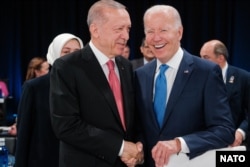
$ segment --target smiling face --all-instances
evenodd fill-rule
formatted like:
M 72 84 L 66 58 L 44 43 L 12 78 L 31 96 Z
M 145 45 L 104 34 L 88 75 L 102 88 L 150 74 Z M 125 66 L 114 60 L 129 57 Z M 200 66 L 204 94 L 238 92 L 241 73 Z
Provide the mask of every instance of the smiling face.
M 146 41 L 151 50 L 155 56 L 157 58 L 163 63 L 165 63 L 174 56 L 180 46 L 180 41 L 182 37 L 183 29 L 180 23 L 180 22 L 179 18 L 174 15 L 173 12 L 172 8 L 166 8 L 168 9 L 163 8 L 162 10 L 151 10 L 150 12 L 146 12 L 145 16 L 144 17 L 144 22 Z
M 129 32 L 131 27 L 131 23 L 130 18 L 128 12 L 124 9 L 105 8 L 103 14 L 104 12 L 105 21 L 98 21 L 94 22 L 90 25 L 91 39 L 94 45 L 102 52 L 107 56 L 110 58 L 112 58 L 118 55 L 121 55 L 127 42 L 129 38 Z

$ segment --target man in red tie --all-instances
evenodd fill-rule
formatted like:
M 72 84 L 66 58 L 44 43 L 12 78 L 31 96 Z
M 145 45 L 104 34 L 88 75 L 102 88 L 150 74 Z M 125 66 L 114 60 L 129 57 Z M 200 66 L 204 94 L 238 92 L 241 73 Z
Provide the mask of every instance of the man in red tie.
M 134 100 L 133 75 L 132 66 L 128 60 L 120 56 L 129 38 L 129 32 L 131 25 L 130 17 L 124 6 L 116 1 L 110 0 L 102 0 L 95 3 L 89 10 L 87 21 L 91 37 L 90 42 L 81 50 L 64 57 L 57 59 L 54 64 L 51 73 L 50 91 L 51 95 L 50 100 L 52 125 L 57 136 L 60 140 L 60 152 L 59 167 L 77 167 L 88 166 L 117 167 L 134 166 L 143 161 L 143 157 L 142 144 L 136 141 L 134 137 L 135 133 L 135 118 L 134 113 L 135 109 Z

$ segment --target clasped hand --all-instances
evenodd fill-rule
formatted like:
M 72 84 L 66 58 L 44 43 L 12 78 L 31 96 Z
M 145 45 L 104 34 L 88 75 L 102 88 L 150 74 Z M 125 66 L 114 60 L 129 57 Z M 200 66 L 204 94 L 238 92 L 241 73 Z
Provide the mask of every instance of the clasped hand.
M 134 143 L 126 141 L 124 143 L 124 148 L 123 152 L 121 156 L 121 160 L 129 167 L 134 167 L 138 164 L 142 164 L 144 161 L 144 159 L 143 146 L 141 142 Z
M 155 162 L 155 166 L 158 167 L 162 167 L 167 164 L 171 155 L 179 152 L 180 151 L 180 147 L 179 149 L 176 143 L 176 140 L 170 140 L 168 141 L 159 141 L 153 148 L 151 152 L 152 154 L 152 156 Z

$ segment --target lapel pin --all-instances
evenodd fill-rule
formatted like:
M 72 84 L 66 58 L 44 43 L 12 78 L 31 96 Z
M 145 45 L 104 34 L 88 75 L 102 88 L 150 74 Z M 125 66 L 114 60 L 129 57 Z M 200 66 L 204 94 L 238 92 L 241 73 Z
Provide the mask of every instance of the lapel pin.
M 185 75 L 186 74 L 190 72 L 187 70 L 184 71 Z
M 234 83 L 234 76 L 231 76 L 229 80 L 229 83 Z

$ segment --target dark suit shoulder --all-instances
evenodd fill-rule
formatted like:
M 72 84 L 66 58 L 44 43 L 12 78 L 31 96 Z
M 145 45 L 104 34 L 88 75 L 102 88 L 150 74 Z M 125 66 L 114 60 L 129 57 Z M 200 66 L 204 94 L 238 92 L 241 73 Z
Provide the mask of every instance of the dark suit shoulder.
M 118 56 L 114 59 L 116 59 L 116 61 L 118 61 L 125 65 L 130 66 L 132 66 L 131 62 L 127 59 L 122 56 Z
M 50 74 L 49 73 L 42 76 L 35 78 L 29 80 L 24 82 L 24 85 L 36 86 L 41 85 L 48 85 L 49 83 Z
M 219 66 L 215 63 L 214 62 L 203 59 L 201 57 L 194 55 L 191 54 L 185 50 L 184 51 L 183 60 L 181 60 L 185 62 L 190 65 L 188 66 L 193 66 L 193 67 L 198 69 L 199 70 L 210 70 L 216 68 L 214 67 L 219 68 Z
M 231 70 L 233 72 L 238 73 L 238 74 L 243 76 L 250 77 L 250 73 L 248 71 L 241 68 L 235 66 L 229 65 L 228 68 L 228 70 Z
M 144 58 L 141 58 L 137 59 L 131 60 L 131 64 L 132 64 L 134 70 L 144 65 Z

